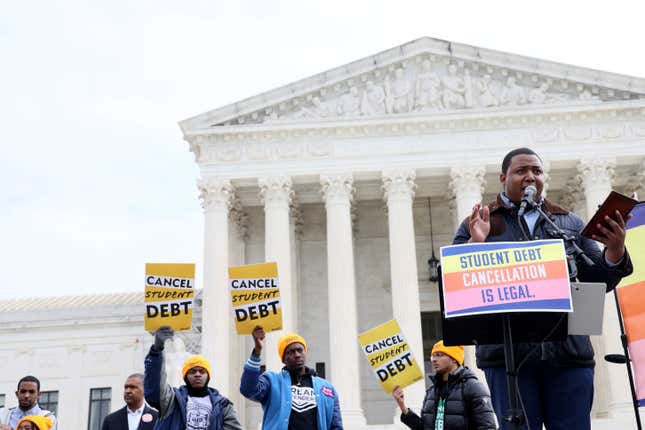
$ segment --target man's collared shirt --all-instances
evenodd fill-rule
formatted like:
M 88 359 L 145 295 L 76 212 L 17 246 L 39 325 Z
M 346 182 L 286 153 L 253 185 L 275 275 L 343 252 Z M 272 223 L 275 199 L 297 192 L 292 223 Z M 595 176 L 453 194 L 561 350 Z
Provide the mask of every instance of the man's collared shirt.
M 532 235 L 535 227 L 535 225 L 538 220 L 540 215 L 538 211 L 537 212 L 532 205 L 529 209 L 524 212 L 523 217 L 529 229 L 530 235 Z M 516 205 L 503 193 L 500 193 L 500 197 L 505 205 L 515 209 Z M 541 205 L 543 201 L 542 198 L 538 204 Z
M 141 407 L 133 412 L 130 408 L 126 406 L 127 411 L 128 425 L 128 430 L 137 430 L 145 407 L 145 402 Z
M 40 415 L 41 409 L 37 403 L 32 408 L 26 411 L 22 411 L 18 406 L 12 411 L 9 423 L 12 428 L 16 428 L 17 425 L 20 420 L 21 419 L 27 416 L 35 416 Z

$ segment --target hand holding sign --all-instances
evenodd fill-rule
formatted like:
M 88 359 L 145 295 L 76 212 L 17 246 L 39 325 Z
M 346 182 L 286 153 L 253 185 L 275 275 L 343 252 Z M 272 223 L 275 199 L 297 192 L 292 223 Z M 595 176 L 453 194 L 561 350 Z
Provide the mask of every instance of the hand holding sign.
M 253 331 L 252 334 L 254 341 L 254 347 L 253 354 L 257 356 L 260 355 L 264 345 L 264 340 L 266 335 L 264 330 L 262 326 L 256 326 Z
M 406 405 L 405 404 L 404 398 L 404 394 L 403 390 L 400 385 L 396 385 L 392 391 L 392 395 L 395 400 L 401 411 L 404 415 L 408 413 L 408 409 Z
M 174 337 L 174 331 L 168 326 L 162 326 L 155 332 L 154 337 L 155 335 L 154 342 L 154 349 L 157 351 L 162 351 L 164 348 L 165 341 Z

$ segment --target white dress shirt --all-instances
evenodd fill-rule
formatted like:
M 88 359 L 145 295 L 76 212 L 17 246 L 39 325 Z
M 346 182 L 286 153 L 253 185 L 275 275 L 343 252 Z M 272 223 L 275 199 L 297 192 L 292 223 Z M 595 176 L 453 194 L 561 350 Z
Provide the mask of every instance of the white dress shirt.
M 128 430 L 137 430 L 145 407 L 145 402 L 141 407 L 133 412 L 129 407 L 126 407 L 127 411 L 128 423 Z

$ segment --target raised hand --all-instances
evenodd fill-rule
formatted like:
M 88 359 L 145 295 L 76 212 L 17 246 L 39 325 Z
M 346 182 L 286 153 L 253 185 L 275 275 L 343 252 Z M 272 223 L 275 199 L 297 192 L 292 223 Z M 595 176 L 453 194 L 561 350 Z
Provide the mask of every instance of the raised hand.
M 161 326 L 155 333 L 154 343 L 154 347 L 156 351 L 162 351 L 164 348 L 165 341 L 174 337 L 174 331 L 168 326 Z
M 264 345 L 264 340 L 266 335 L 264 330 L 262 326 L 256 326 L 253 331 L 252 334 L 254 341 L 254 347 L 253 354 L 257 356 L 260 355 Z
M 403 414 L 407 414 L 408 410 L 407 406 L 405 405 L 403 389 L 398 385 L 396 386 L 395 386 L 392 392 L 392 395 Z
M 468 223 L 468 226 L 471 237 L 471 242 L 485 242 L 490 232 L 490 211 L 488 206 L 484 206 L 480 216 L 481 203 L 478 203 L 473 206 L 473 210 Z
M 626 223 L 619 211 L 615 211 L 615 218 L 605 217 L 606 228 L 603 224 L 596 224 L 602 234 L 601 236 L 597 235 L 592 236 L 593 239 L 602 243 L 606 246 L 605 257 L 606 255 L 607 260 L 613 263 L 618 263 L 624 255 L 625 251 Z M 628 214 L 627 220 L 631 218 L 632 214 Z

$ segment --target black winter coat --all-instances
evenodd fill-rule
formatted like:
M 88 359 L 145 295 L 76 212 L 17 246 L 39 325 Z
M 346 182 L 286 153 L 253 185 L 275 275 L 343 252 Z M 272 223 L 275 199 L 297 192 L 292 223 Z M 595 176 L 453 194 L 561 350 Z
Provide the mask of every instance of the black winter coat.
M 545 198 L 542 208 L 556 225 L 570 236 L 574 236 L 577 244 L 596 265 L 587 267 L 583 262 L 577 261 L 578 275 L 577 279 L 582 282 L 606 282 L 608 292 L 615 288 L 621 278 L 632 273 L 633 269 L 628 252 L 618 266 L 610 267 L 606 264 L 604 255 L 594 241 L 579 234 L 585 224 L 579 217 Z M 515 343 L 515 361 L 519 362 L 532 351 L 537 351 L 529 358 L 529 362 L 533 361 L 546 360 L 552 365 L 562 367 L 591 367 L 595 366 L 593 349 L 588 336 L 570 336 L 565 341 L 534 343 Z M 491 229 L 486 242 L 516 241 L 524 240 L 514 209 L 505 206 L 499 195 L 496 201 L 489 204 Z M 479 345 L 477 349 L 477 364 L 478 368 L 497 367 L 504 367 L 504 354 L 503 345 Z M 540 219 L 535 225 L 532 239 L 550 239 L 555 237 L 544 220 Z M 466 243 L 470 238 L 468 227 L 468 217 L 460 225 L 452 244 Z
M 444 419 L 444 430 L 493 430 L 498 428 L 497 421 L 492 405 L 488 387 L 478 379 L 473 371 L 466 367 L 459 367 L 456 371 L 450 374 L 447 383 Z M 440 395 L 440 390 L 437 384 L 439 375 L 434 375 L 431 379 L 432 385 L 427 389 L 420 417 L 410 410 L 405 415 L 401 414 L 401 421 L 413 430 L 434 430 L 437 408 Z

